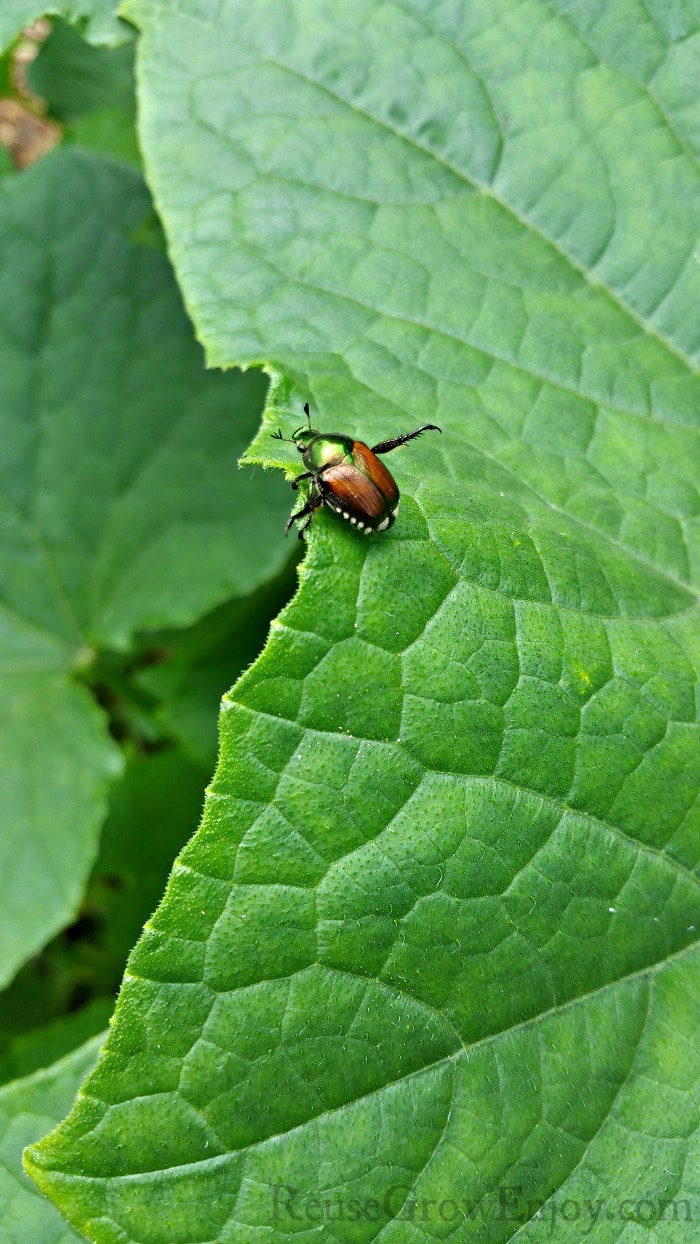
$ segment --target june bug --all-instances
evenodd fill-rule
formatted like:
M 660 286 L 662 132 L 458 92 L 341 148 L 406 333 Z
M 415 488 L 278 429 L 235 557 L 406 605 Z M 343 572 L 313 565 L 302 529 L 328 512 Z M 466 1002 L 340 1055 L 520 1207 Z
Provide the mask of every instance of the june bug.
M 301 540 L 317 508 L 325 504 L 366 535 L 385 531 L 392 526 L 398 513 L 399 489 L 392 475 L 377 456 L 386 454 L 417 437 L 427 430 L 442 431 L 437 425 L 425 424 L 411 432 L 376 444 L 372 448 L 348 435 L 336 433 L 321 433 L 311 426 L 309 407 L 307 402 L 304 406 L 308 424 L 294 431 L 291 439 L 300 453 L 306 470 L 294 479 L 291 487 L 296 490 L 302 480 L 310 480 L 308 496 L 304 506 L 291 515 L 285 527 L 285 534 L 296 520 L 306 519 L 298 533 Z M 279 430 L 272 437 L 282 441 L 287 440 Z

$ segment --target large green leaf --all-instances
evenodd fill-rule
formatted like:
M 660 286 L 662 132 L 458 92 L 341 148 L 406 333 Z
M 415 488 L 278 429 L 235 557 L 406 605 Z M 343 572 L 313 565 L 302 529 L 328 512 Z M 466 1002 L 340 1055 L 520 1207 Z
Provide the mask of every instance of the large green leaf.
M 80 1239 L 65 1223 L 58 1213 L 36 1190 L 23 1173 L 21 1163 L 22 1148 L 59 1120 L 73 1098 L 81 1081 L 94 1064 L 103 1035 L 91 1040 L 53 1066 L 24 1079 L 17 1080 L 0 1089 L 0 1236 L 4 1244 L 72 1244 Z
M 698 846 L 693 641 L 696 630 L 698 278 L 691 206 L 697 199 L 690 53 L 700 14 L 659 3 L 362 2 L 341 8 L 310 0 L 248 6 L 240 0 L 200 0 L 183 10 L 139 0 L 142 139 L 147 166 L 188 303 L 213 362 L 271 360 L 278 379 L 253 459 L 296 469 L 299 455 L 269 438 L 278 422 L 291 431 L 308 396 L 320 426 L 346 428 L 370 443 L 430 419 L 445 428 L 396 455 L 403 510 L 392 532 L 366 541 L 326 512 L 315 517 L 299 595 L 281 616 L 265 652 L 228 697 L 221 723 L 222 753 L 199 833 L 178 859 L 165 899 L 132 956 L 106 1051 L 67 1123 L 28 1153 L 29 1170 L 74 1223 L 99 1244 L 229 1244 L 298 1234 L 338 1240 L 519 1239 L 641 1240 L 651 1223 L 661 1239 L 686 1242 L 698 1207 Z
M 262 376 L 206 373 L 165 256 L 149 244 L 152 208 L 142 180 L 119 166 L 75 153 L 57 153 L 22 176 L 0 182 L 0 422 L 3 450 L 0 465 L 0 741 L 4 775 L 0 825 L 0 973 L 3 983 L 75 913 L 94 854 L 109 785 L 121 769 L 121 755 L 108 736 L 105 716 L 79 678 L 102 647 L 127 647 L 137 629 L 187 624 L 229 596 L 246 594 L 279 569 L 285 554 L 281 531 L 285 503 L 272 479 L 237 471 L 237 460 L 258 421 L 265 386 Z

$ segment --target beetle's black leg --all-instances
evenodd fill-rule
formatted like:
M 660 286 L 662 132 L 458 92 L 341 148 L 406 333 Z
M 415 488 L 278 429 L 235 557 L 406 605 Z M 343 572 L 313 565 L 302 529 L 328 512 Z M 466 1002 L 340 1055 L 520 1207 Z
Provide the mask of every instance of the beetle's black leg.
M 301 540 L 303 537 L 305 532 L 308 528 L 312 520 L 313 512 L 307 517 L 305 522 L 301 525 L 298 531 L 298 538 Z
M 383 454 L 389 452 L 419 436 L 426 430 L 432 430 L 443 431 L 437 425 L 425 424 L 411 432 L 390 440 L 383 441 L 378 444 L 371 447 L 373 454 Z
M 307 471 L 297 476 L 292 482 L 291 486 L 293 490 L 297 490 L 300 482 L 307 479 L 312 477 L 316 472 L 313 471 Z
M 291 515 L 285 526 L 285 533 L 287 535 L 294 521 L 304 518 L 308 515 L 308 519 L 299 530 L 298 534 L 301 539 L 313 516 L 314 511 L 322 504 L 322 498 L 318 493 L 314 492 L 308 499 L 303 507 L 298 511 Z

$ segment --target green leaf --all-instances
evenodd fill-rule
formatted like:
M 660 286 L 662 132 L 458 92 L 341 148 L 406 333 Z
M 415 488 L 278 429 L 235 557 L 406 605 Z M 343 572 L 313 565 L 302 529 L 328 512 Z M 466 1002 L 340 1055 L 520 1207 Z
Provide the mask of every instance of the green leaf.
M 8 47 L 26 27 L 45 16 L 61 16 L 76 26 L 86 38 L 97 45 L 117 46 L 133 38 L 133 29 L 115 13 L 119 6 L 112 0 L 41 0 L 4 0 L 0 13 L 0 52 Z
M 40 1196 L 22 1170 L 21 1157 L 23 1147 L 44 1132 L 61 1118 L 85 1075 L 93 1066 L 100 1043 L 105 1039 L 104 1034 L 94 1038 L 50 1068 L 13 1082 L 0 1089 L 0 1219 L 2 1223 L 2 1240 L 9 1244 L 70 1244 L 81 1239 L 65 1223 L 53 1206 Z
M 277 371 L 265 427 L 249 456 L 295 472 L 299 455 L 269 437 L 278 423 L 290 434 L 308 397 L 317 422 L 374 442 L 429 420 L 443 427 L 388 460 L 403 490 L 400 520 L 386 536 L 365 540 L 326 511 L 315 516 L 298 596 L 282 614 L 263 655 L 226 699 L 219 765 L 198 834 L 178 858 L 165 898 L 132 956 L 105 1053 L 66 1124 L 27 1154 L 28 1170 L 75 1224 L 99 1244 L 280 1241 L 295 1232 L 342 1241 L 528 1240 L 641 1239 L 643 1229 L 684 1244 L 696 1210 L 699 968 L 696 682 L 698 273 L 691 211 L 700 181 L 690 142 L 691 57 L 699 26 L 674 6 L 501 0 L 333 5 L 310 0 L 272 6 L 201 0 L 183 10 L 139 0 L 142 148 L 168 240 L 199 333 L 214 363 L 269 361 Z
M 3 983 L 75 913 L 94 856 L 109 786 L 121 770 L 121 755 L 107 734 L 105 715 L 80 679 L 102 647 L 126 648 L 143 628 L 187 625 L 230 596 L 244 595 L 274 575 L 287 555 L 281 530 L 287 501 L 273 479 L 237 470 L 237 460 L 257 423 L 265 385 L 259 373 L 218 375 L 205 372 L 166 259 L 148 240 L 152 208 L 141 178 L 112 163 L 68 152 L 56 153 L 22 176 L 0 181 L 0 427 L 3 449 L 0 467 L 0 739 L 5 775 L 0 816 L 0 945 Z

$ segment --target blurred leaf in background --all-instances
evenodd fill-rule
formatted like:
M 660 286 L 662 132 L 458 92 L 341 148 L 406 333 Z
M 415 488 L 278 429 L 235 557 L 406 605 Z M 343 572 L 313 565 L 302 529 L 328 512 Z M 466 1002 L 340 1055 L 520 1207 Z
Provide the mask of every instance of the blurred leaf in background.
M 223 692 L 231 687 L 239 675 L 259 654 L 267 637 L 269 623 L 293 594 L 297 582 L 295 564 L 301 549 L 296 544 L 289 564 L 275 579 L 247 597 L 227 602 L 190 629 L 148 636 L 156 652 L 161 652 L 164 659 L 140 665 L 135 674 L 135 681 L 141 691 L 153 698 L 152 712 L 159 729 L 180 744 L 194 761 L 200 764 L 211 774 L 215 766 L 218 743 L 218 707 Z
M 83 39 L 73 26 L 57 17 L 51 24 L 51 31 L 28 69 L 29 84 L 39 97 L 43 98 L 52 116 L 62 123 L 68 123 L 96 108 L 114 108 L 135 119 L 136 105 L 134 86 L 135 42 L 129 42 L 115 49 L 93 46 Z
M 21 1148 L 62 1116 L 98 1046 L 70 1053 L 106 1026 L 129 950 L 162 894 L 170 864 L 197 824 L 216 755 L 216 722 L 221 695 L 263 646 L 271 618 L 292 592 L 296 576 L 281 534 L 289 499 L 259 470 L 238 472 L 237 460 L 258 424 L 267 384 L 259 373 L 206 374 L 167 261 L 162 230 L 141 179 L 121 164 L 137 165 L 132 42 L 113 49 L 92 46 L 59 18 L 2 56 L 2 89 L 13 123 L 0 130 L 20 167 L 40 156 L 32 127 L 94 154 L 58 153 L 19 179 L 7 150 L 0 146 L 0 246 L 6 311 L 0 326 L 0 408 L 4 450 L 0 510 L 0 586 L 2 590 L 3 805 L 0 955 L 6 986 L 0 994 L 0 1070 L 5 1192 L 0 1197 L 0 1235 L 9 1242 L 77 1240 L 52 1206 L 36 1194 L 20 1167 Z M 98 43 L 122 40 L 129 27 L 83 21 L 76 7 L 61 10 Z M 0 37 L 17 35 L 2 11 Z
M 36 1190 L 22 1170 L 21 1156 L 24 1146 L 52 1126 L 61 1118 L 83 1079 L 94 1063 L 102 1037 L 97 1037 L 76 1049 L 52 1067 L 16 1081 L 0 1090 L 0 1230 L 2 1241 L 11 1244 L 70 1244 L 83 1238 L 69 1228 L 50 1204 Z
M 0 1063 L 0 1077 L 8 1079 L 16 1066 L 26 1067 L 33 1057 L 41 1067 L 52 1060 L 54 1045 L 37 1045 L 53 1017 L 66 1016 L 55 1036 L 61 1044 L 70 1030 L 69 1020 L 79 1023 L 85 1011 L 90 1036 L 103 1028 L 113 1006 L 128 951 L 158 902 L 170 865 L 198 822 L 208 770 L 194 764 L 177 748 L 166 748 L 159 752 L 130 755 L 123 778 L 114 788 L 101 839 L 100 849 L 75 922 L 32 959 L 0 998 L 0 1048 L 4 1047 L 4 1061 Z M 108 1004 L 107 1015 L 97 1001 Z
M 4 0 L 0 13 L 0 51 L 4 50 L 15 41 L 24 29 L 43 17 L 57 16 L 71 22 L 84 37 L 95 45 L 114 47 L 132 40 L 134 36 L 133 28 L 115 14 L 119 6 L 112 0 L 56 0 L 52 3 L 43 3 L 39 0 Z
M 127 169 L 96 157 L 59 151 L 20 177 L 5 178 L 0 191 L 0 283 L 5 314 L 0 325 L 3 462 L 0 471 L 0 560 L 4 639 L 0 694 L 3 704 L 2 748 L 6 775 L 3 808 L 0 926 L 3 978 L 7 983 L 20 965 L 75 915 L 96 849 L 108 792 L 124 763 L 89 681 L 101 668 L 103 650 L 127 651 L 143 629 L 192 623 L 227 598 L 244 596 L 277 574 L 287 554 L 280 534 L 288 503 L 270 477 L 238 470 L 237 460 L 257 424 L 266 384 L 258 373 L 206 373 L 164 254 L 148 242 L 152 209 L 141 179 Z
M 114 787 L 96 861 L 76 920 L 28 963 L 0 997 L 0 1082 L 47 1064 L 74 1047 L 80 1036 L 101 1031 L 110 1015 L 128 952 L 160 899 L 172 861 L 192 833 L 200 817 L 204 790 L 216 762 L 218 709 L 222 694 L 263 647 L 270 619 L 290 597 L 296 577 L 292 566 L 249 597 L 224 604 L 190 629 L 145 635 L 126 659 L 112 657 L 99 662 L 104 680 L 90 683 L 102 702 L 111 705 L 112 729 L 123 737 L 128 757 L 124 777 Z M 65 1017 L 50 1029 L 51 1018 Z
M 114 49 L 91 45 L 83 39 L 73 26 L 57 18 L 52 24 L 51 32 L 28 67 L 27 82 L 32 91 L 45 102 L 48 116 L 63 126 L 65 139 L 82 147 L 123 160 L 139 168 L 140 162 L 136 133 L 136 105 L 134 75 L 135 42 L 128 42 Z
M 52 1007 L 53 989 L 46 987 L 41 971 L 31 982 L 22 999 L 19 984 L 25 976 L 26 968 L 0 997 L 2 1008 L 3 1051 L 0 1057 L 0 1084 L 24 1078 L 62 1058 L 76 1049 L 86 1041 L 106 1029 L 114 1008 L 114 998 L 109 996 L 97 997 L 69 1012 L 55 1014 L 61 1009 Z M 25 1000 L 34 1011 L 30 1024 L 21 1008 Z M 18 1008 L 14 1004 L 18 998 L 20 1003 Z

